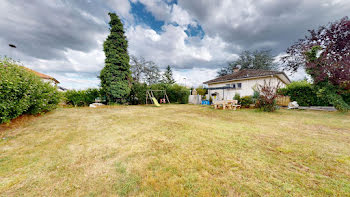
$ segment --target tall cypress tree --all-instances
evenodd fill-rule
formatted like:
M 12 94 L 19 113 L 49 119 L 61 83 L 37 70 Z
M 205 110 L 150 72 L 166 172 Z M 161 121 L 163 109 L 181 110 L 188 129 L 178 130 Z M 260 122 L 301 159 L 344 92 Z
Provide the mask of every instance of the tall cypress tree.
M 112 103 L 116 102 L 121 103 L 125 102 L 126 97 L 130 94 L 131 86 L 131 74 L 129 62 L 129 56 L 127 50 L 128 44 L 122 24 L 118 16 L 114 13 L 109 13 L 110 19 L 111 19 L 109 23 L 110 27 L 110 33 L 104 43 L 104 52 L 106 57 L 105 62 L 105 67 L 101 71 L 100 76 L 102 90 L 105 92 L 107 103 Z

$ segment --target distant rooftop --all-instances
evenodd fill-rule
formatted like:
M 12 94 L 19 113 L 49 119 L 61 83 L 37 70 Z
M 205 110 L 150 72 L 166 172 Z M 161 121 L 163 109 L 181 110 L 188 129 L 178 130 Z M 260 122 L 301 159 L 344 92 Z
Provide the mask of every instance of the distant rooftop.
M 52 80 L 56 83 L 61 83 L 53 77 L 50 76 L 39 72 L 33 70 L 26 67 L 23 67 L 26 69 L 34 73 L 38 76 L 43 79 Z

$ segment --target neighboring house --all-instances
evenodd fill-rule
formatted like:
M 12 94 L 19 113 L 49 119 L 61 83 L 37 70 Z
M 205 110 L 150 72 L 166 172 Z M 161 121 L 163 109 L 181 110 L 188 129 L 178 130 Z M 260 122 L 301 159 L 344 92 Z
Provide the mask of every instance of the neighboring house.
M 215 100 L 232 100 L 234 96 L 237 92 L 241 96 L 252 96 L 258 85 L 264 85 L 264 81 L 268 82 L 271 81 L 271 84 L 275 86 L 280 82 L 280 87 L 283 87 L 291 82 L 287 75 L 284 72 L 278 71 L 260 70 L 248 69 L 243 69 L 241 70 L 237 70 L 232 74 L 216 78 L 217 79 L 210 80 L 203 83 L 208 85 L 208 94 Z
M 53 77 L 50 76 L 39 72 L 33 70 L 25 67 L 24 68 L 32 72 L 41 78 L 44 82 L 48 82 L 53 85 L 58 85 L 56 84 L 61 83 Z

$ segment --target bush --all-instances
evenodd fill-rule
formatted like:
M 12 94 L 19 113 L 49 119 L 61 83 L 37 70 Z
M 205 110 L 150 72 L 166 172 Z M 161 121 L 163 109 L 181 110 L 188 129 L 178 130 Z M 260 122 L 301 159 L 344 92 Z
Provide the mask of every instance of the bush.
M 336 87 L 329 83 L 324 83 L 316 86 L 317 90 L 317 94 L 319 97 L 326 98 L 328 102 L 334 106 L 337 110 L 344 112 L 346 112 L 350 110 L 350 108 L 349 104 L 345 102 L 342 96 L 338 94 L 337 89 Z
M 288 85 L 284 88 L 279 89 L 279 94 L 286 96 L 290 96 L 292 101 L 297 101 L 300 106 L 328 106 L 331 104 L 327 101 L 329 100 L 323 96 L 317 95 L 317 89 L 311 84 L 306 81 L 296 81 Z
M 4 59 L 0 61 L 0 123 L 7 122 L 17 117 L 22 114 L 36 114 L 52 110 L 56 108 L 61 99 L 60 95 L 56 87 L 44 82 L 37 76 L 33 72 L 29 71 L 23 67 L 18 65 L 14 62 L 8 59 Z
M 175 84 L 167 86 L 167 92 L 170 102 L 174 103 L 187 104 L 188 102 L 188 98 L 190 94 L 190 92 L 185 86 L 177 85 L 179 84 Z
M 241 102 L 241 106 L 244 107 L 250 107 L 250 103 L 251 104 L 255 103 L 253 101 L 253 97 L 251 96 L 245 96 L 241 98 L 240 97 Z
M 66 102 L 67 104 L 75 106 L 75 107 L 80 106 L 87 106 L 92 103 L 94 103 L 96 98 L 101 96 L 100 91 L 100 90 L 96 88 L 90 88 L 86 90 L 69 90 L 65 92 L 65 96 Z
M 238 103 L 241 103 L 241 98 L 239 93 L 235 93 L 234 98 L 233 99 L 238 101 Z
M 145 83 L 141 83 L 135 82 L 133 85 L 131 89 L 131 93 L 128 100 L 130 104 L 135 104 L 133 105 L 141 104 L 145 104 L 147 90 L 166 90 L 169 100 L 172 103 L 177 103 L 184 104 L 188 103 L 188 98 L 190 94 L 190 92 L 186 87 L 176 84 L 167 84 L 163 83 L 153 84 L 149 86 L 148 87 Z M 155 98 L 159 99 L 164 97 L 164 92 L 160 92 L 154 91 L 153 93 L 155 97 Z
M 207 89 L 206 89 L 199 87 L 195 89 L 197 90 L 196 91 L 198 95 L 205 96 L 206 92 L 207 94 Z
M 134 82 L 131 88 L 131 90 L 130 95 L 128 100 L 130 104 L 136 105 L 139 104 L 145 104 L 146 97 L 146 93 L 147 89 L 148 89 L 147 84 L 143 83 Z
M 260 110 L 268 112 L 272 112 L 276 110 L 278 106 L 277 107 L 276 100 L 277 96 L 278 96 L 277 92 L 279 87 L 279 83 L 275 86 L 271 84 L 271 81 L 268 82 L 264 81 L 264 85 L 260 85 L 258 86 L 259 96 L 256 103 L 256 108 L 257 106 Z

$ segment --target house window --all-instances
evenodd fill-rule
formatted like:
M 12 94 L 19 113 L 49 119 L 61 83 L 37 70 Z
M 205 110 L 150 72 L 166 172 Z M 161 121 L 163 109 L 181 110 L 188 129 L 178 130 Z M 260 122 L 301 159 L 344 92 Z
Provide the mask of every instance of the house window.
M 242 87 L 242 83 L 237 83 L 238 88 L 241 89 Z
M 236 89 L 236 84 L 232 84 L 232 88 L 235 89 Z

